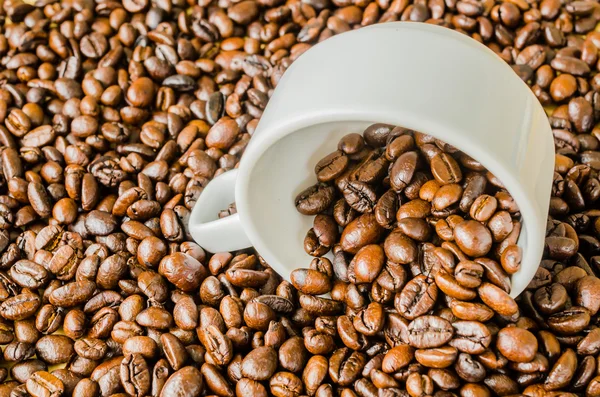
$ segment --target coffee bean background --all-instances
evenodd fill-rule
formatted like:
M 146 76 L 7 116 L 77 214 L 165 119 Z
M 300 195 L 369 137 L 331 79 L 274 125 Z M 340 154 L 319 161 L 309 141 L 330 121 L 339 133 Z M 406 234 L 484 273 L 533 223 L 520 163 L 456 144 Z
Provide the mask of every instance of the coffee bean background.
M 0 397 L 117 396 L 382 396 L 551 396 L 600 395 L 598 311 L 600 307 L 600 209 L 600 129 L 599 33 L 594 30 L 600 18 L 600 6 L 596 1 L 526 0 L 257 0 L 122 0 L 5 0 L 0 7 L 0 284 Z M 471 220 L 461 237 L 484 222 L 498 245 L 518 211 L 495 177 L 484 173 L 486 182 L 497 187 L 493 200 L 485 198 L 470 212 L 484 179 L 478 178 L 465 188 L 466 168 L 478 166 L 439 141 L 418 155 L 408 154 L 409 136 L 387 143 L 388 128 L 374 128 L 366 143 L 359 133 L 350 135 L 338 146 L 339 152 L 317 165 L 317 185 L 311 193 L 325 200 L 336 198 L 332 212 L 319 216 L 304 245 L 314 255 L 333 248 L 333 262 L 317 257 L 294 274 L 293 284 L 281 280 L 254 251 L 208 254 L 192 240 L 186 225 L 192 207 L 210 179 L 236 166 L 278 81 L 291 63 L 315 43 L 352 29 L 385 21 L 426 21 L 458 30 L 491 47 L 528 84 L 549 113 L 557 151 L 545 256 L 535 279 L 518 300 L 518 315 L 493 305 L 504 292 L 498 266 L 508 272 L 518 267 L 517 252 L 503 262 L 464 263 L 453 270 L 461 292 L 478 287 L 482 301 L 457 300 L 449 311 L 445 288 L 434 300 L 428 278 L 412 275 L 432 218 L 446 219 L 431 233 L 452 236 L 454 225 L 443 209 L 457 204 L 458 188 L 426 188 L 422 173 L 409 171 L 430 153 L 434 179 L 444 186 L 455 184 L 464 190 L 457 207 Z M 385 260 L 385 277 L 356 260 L 352 280 L 348 279 L 349 259 L 360 251 L 351 245 L 336 248 L 335 226 L 361 223 L 396 230 L 394 240 L 415 250 L 395 250 L 397 263 Z M 389 180 L 392 194 L 369 188 L 388 169 L 375 159 L 358 180 L 347 184 L 342 202 L 331 184 L 337 168 L 364 155 L 365 146 L 386 147 L 386 156 L 404 158 Z M 405 195 L 429 192 L 436 213 L 422 204 L 402 208 L 400 221 L 391 214 L 401 189 Z M 409 311 L 398 311 L 394 303 L 410 282 L 401 275 L 411 274 L 409 293 L 421 300 Z M 367 257 L 382 259 L 383 232 L 375 234 Z M 302 209 L 308 214 L 326 210 L 322 203 L 304 199 Z M 466 237 L 462 244 L 476 257 L 479 247 Z M 235 214 L 234 204 L 218 215 Z M 438 284 L 457 286 L 446 276 Z M 331 300 L 318 296 L 331 290 Z M 497 216 L 500 207 L 510 214 Z

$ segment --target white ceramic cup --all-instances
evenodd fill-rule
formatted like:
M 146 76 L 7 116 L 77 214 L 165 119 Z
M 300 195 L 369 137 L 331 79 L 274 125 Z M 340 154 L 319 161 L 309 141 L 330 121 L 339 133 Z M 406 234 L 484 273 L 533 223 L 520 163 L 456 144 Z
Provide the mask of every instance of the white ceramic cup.
M 294 268 L 307 267 L 311 259 L 303 250 L 303 241 L 307 231 L 312 227 L 313 217 L 302 215 L 295 209 L 294 200 L 298 193 L 316 182 L 314 167 L 318 160 L 335 150 L 339 139 L 350 132 L 361 132 L 369 125 L 376 122 L 394 124 L 429 134 L 458 148 L 477 160 L 503 182 L 521 210 L 523 225 L 519 243 L 524 253 L 521 270 L 513 275 L 511 295 L 516 296 L 525 288 L 536 272 L 542 256 L 554 163 L 553 137 L 545 112 L 533 94 L 508 65 L 489 49 L 465 35 L 441 27 L 425 24 L 398 22 L 377 25 L 335 36 L 311 48 L 292 64 L 280 81 L 240 162 L 239 169 L 226 172 L 209 183 L 199 198 L 190 217 L 189 230 L 196 241 L 209 252 L 231 251 L 253 246 L 272 268 L 286 279 Z M 238 213 L 218 220 L 217 213 L 235 201 Z

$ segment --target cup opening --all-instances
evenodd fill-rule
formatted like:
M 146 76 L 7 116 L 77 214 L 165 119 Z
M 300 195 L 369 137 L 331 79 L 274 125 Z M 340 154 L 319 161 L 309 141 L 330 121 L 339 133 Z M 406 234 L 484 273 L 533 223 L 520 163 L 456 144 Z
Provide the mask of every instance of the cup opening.
M 245 159 L 246 163 L 240 170 L 243 177 L 237 192 L 238 210 L 249 237 L 258 251 L 275 270 L 285 277 L 295 268 L 307 265 L 312 258 L 304 252 L 302 243 L 306 233 L 312 226 L 312 217 L 303 215 L 297 212 L 294 205 L 294 198 L 300 191 L 317 182 L 314 170 L 315 163 L 326 155 L 336 150 L 338 140 L 347 133 L 355 132 L 362 133 L 367 126 L 376 122 L 402 126 L 431 135 L 455 147 L 479 162 L 500 180 L 519 206 L 522 226 L 521 234 L 517 243 L 523 249 L 522 269 L 511 276 L 512 296 L 516 296 L 525 288 L 537 269 L 543 249 L 543 230 L 539 230 L 539 210 L 527 199 L 528 195 L 521 185 L 517 176 L 513 175 L 491 156 L 472 146 L 471 142 L 462 138 L 463 134 L 435 124 L 430 120 L 415 120 L 383 115 L 376 117 L 360 117 L 361 115 L 329 114 L 316 118 L 306 118 L 294 122 L 288 123 L 288 128 L 282 126 L 274 133 L 264 131 L 262 135 L 268 138 L 255 142 L 262 150 L 256 150 Z M 265 195 L 269 195 L 269 208 L 265 208 Z

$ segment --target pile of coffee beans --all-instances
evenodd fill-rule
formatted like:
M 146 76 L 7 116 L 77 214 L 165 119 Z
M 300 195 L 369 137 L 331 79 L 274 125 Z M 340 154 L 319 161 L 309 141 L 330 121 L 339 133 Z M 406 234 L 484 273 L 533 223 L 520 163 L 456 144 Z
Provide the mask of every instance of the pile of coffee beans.
M 517 395 L 539 396 L 600 395 L 598 306 L 600 302 L 600 209 L 600 128 L 599 32 L 593 31 L 600 18 L 600 5 L 592 0 L 187 0 L 4 0 L 0 6 L 0 337 L 3 361 L 0 370 L 0 397 L 194 396 L 459 396 Z M 353 135 L 318 172 L 327 185 L 313 194 L 336 196 L 331 213 L 308 200 L 302 206 L 320 214 L 304 245 L 317 259 L 293 277 L 300 291 L 272 271 L 253 250 L 209 255 L 193 242 L 186 226 L 190 211 L 210 178 L 236 167 L 275 87 L 290 64 L 314 44 L 348 30 L 387 21 L 425 21 L 458 30 L 486 44 L 515 69 L 549 111 L 557 152 L 545 257 L 533 282 L 515 303 L 506 297 L 508 274 L 518 268 L 520 253 L 514 246 L 519 227 L 518 212 L 500 182 L 448 146 L 420 134 L 399 134 L 386 126 L 373 127 L 372 141 L 353 153 L 362 138 Z M 339 168 L 362 169 L 360 178 L 338 187 L 333 176 Z M 347 234 L 366 225 L 377 236 L 355 235 L 372 243 L 354 262 L 362 243 Z M 487 196 L 474 207 L 466 187 Z M 377 273 L 361 256 L 383 262 Z M 333 263 L 318 255 L 333 248 Z M 395 164 L 402 155 L 406 157 L 394 171 L 381 165 Z M 471 239 L 479 228 L 489 240 Z M 333 232 L 343 222 L 346 236 Z M 431 164 L 438 153 L 443 163 Z M 232 205 L 221 216 L 236 212 Z M 319 296 L 331 290 L 331 300 Z
M 291 283 L 300 292 L 299 305 L 314 315 L 334 316 L 321 331 L 339 339 L 341 348 L 332 352 L 361 363 L 354 365 L 362 371 L 349 372 L 341 385 L 346 387 L 364 376 L 360 383 L 366 395 L 377 395 L 376 389 L 398 389 L 402 384 L 412 396 L 431 395 L 435 389 L 448 390 L 459 389 L 461 382 L 473 383 L 467 387 L 469 394 L 490 393 L 485 386 L 486 376 L 498 368 L 490 367 L 483 356 L 499 354 L 508 363 L 527 363 L 526 374 L 550 371 L 548 360 L 538 352 L 538 341 L 520 317 L 519 305 L 510 296 L 510 275 L 520 270 L 522 251 L 516 244 L 521 230 L 518 207 L 501 183 L 478 162 L 449 145 L 425 134 L 385 124 L 373 124 L 361 134 L 351 132 L 339 141 L 337 150 L 316 163 L 315 172 L 318 183 L 300 192 L 295 203 L 298 211 L 306 215 L 316 215 L 304 241 L 305 252 L 315 257 L 308 268 L 295 270 L 291 275 Z M 502 393 L 500 386 L 489 387 L 499 395 L 519 393 L 518 385 L 507 377 L 503 386 L 511 393 Z M 311 354 L 330 354 L 336 345 L 332 338 L 328 346 L 305 346 Z M 549 326 L 558 329 L 571 319 L 562 318 Z M 332 300 L 318 296 L 330 292 Z M 333 261 L 324 256 L 332 250 Z M 377 352 L 368 353 L 377 345 Z
M 405 319 L 417 322 L 435 308 L 439 292 L 445 294 L 447 306 L 458 319 L 483 322 L 491 319 L 495 314 L 516 320 L 519 313 L 518 306 L 510 296 L 510 275 L 520 270 L 522 251 L 516 244 L 520 233 L 519 210 L 514 200 L 495 177 L 479 163 L 456 149 L 430 136 L 403 128 L 382 124 L 373 124 L 363 134 L 351 133 L 341 138 L 337 150 L 318 161 L 315 171 L 319 183 L 301 192 L 296 199 L 296 207 L 301 214 L 317 216 L 304 241 L 305 252 L 317 258 L 311 264 L 311 269 L 298 269 L 292 273 L 291 282 L 303 294 L 318 295 L 331 292 L 334 300 L 344 301 L 347 307 L 361 309 L 366 302 L 345 301 L 362 296 L 347 288 L 363 290 L 379 303 L 390 303 L 393 299 L 396 311 Z M 324 257 L 331 249 L 335 254 L 333 262 Z M 372 329 L 374 335 L 382 329 L 383 324 Z M 474 302 L 478 295 L 482 302 Z M 426 339 L 427 333 L 419 332 Z

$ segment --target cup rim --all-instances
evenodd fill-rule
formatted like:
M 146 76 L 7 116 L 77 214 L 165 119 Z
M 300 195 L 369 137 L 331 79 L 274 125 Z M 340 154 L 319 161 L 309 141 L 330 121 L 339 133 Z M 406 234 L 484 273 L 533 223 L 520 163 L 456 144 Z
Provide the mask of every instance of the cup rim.
M 527 198 L 527 194 L 516 177 L 511 174 L 501 163 L 483 149 L 469 142 L 456 142 L 457 131 L 444 126 L 438 125 L 431 128 L 435 123 L 430 120 L 426 121 L 413 120 L 409 117 L 403 117 L 399 111 L 395 116 L 387 114 L 377 114 L 376 112 L 352 113 L 324 111 L 317 114 L 304 115 L 301 119 L 291 120 L 274 128 L 263 132 L 265 138 L 251 151 L 244 154 L 244 159 L 240 165 L 235 191 L 236 205 L 240 220 L 249 239 L 258 252 L 269 262 L 268 256 L 272 258 L 276 256 L 270 248 L 270 244 L 262 238 L 258 228 L 250 219 L 250 208 L 248 200 L 253 170 L 259 159 L 278 141 L 304 128 L 320 124 L 334 122 L 368 122 L 392 124 L 419 131 L 423 131 L 455 147 L 482 164 L 489 171 L 500 180 L 518 205 L 521 215 L 522 229 L 520 239 L 526 234 L 527 246 L 523 254 L 522 263 L 537 267 L 539 260 L 534 257 L 536 252 L 540 252 L 536 246 L 541 240 L 536 227 L 527 227 L 527 225 L 538 225 L 542 216 L 539 209 Z M 332 152 L 336 148 L 332 146 Z

